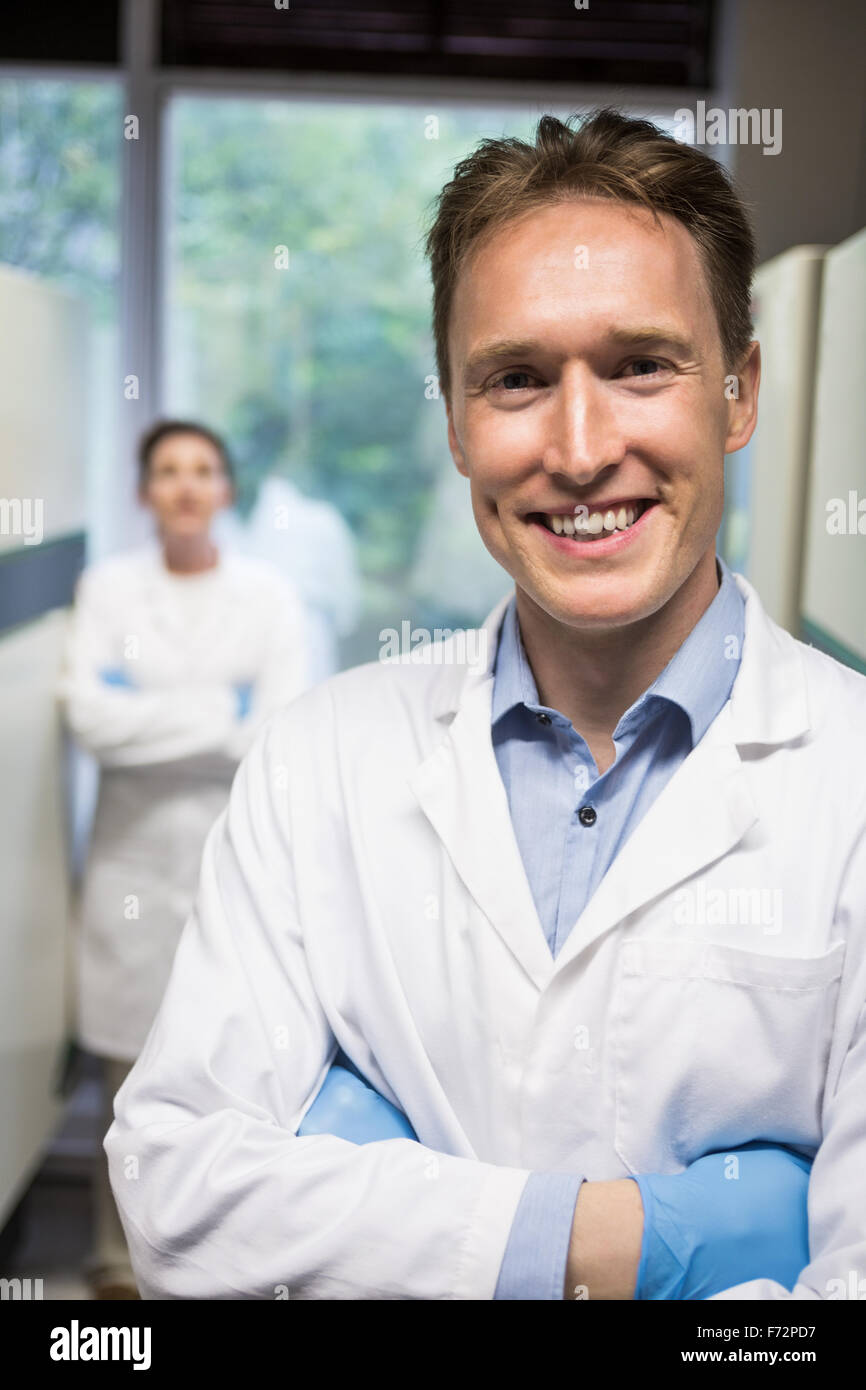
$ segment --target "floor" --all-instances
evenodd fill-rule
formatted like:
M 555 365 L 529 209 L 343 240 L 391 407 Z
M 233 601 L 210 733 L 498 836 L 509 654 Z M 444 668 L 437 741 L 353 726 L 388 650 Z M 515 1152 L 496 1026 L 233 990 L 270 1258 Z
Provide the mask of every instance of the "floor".
M 41 1279 L 43 1299 L 90 1301 L 91 1295 L 82 1274 L 82 1263 L 89 1247 L 91 1235 L 91 1182 L 94 1163 L 102 1159 L 100 1124 L 101 1080 L 98 1060 L 82 1054 L 79 1062 L 77 1083 L 68 1097 L 64 1118 L 31 1185 L 0 1234 L 0 1247 L 3 1277 Z

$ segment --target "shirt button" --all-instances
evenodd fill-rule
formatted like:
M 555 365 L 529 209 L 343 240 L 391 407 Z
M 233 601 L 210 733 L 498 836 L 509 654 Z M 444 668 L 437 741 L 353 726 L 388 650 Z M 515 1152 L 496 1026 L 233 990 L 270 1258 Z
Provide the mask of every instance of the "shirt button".
M 578 816 L 580 823 L 585 826 L 591 826 L 596 822 L 597 816 L 595 809 L 591 806 L 587 806 L 580 809 Z
M 550 725 L 552 721 L 551 720 L 550 716 L 545 713 L 540 713 L 536 716 L 538 722 L 543 725 Z

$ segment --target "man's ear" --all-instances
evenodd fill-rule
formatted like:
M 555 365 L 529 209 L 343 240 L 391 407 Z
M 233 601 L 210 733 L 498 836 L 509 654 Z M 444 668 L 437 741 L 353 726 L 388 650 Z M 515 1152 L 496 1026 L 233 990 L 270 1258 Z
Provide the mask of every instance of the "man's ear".
M 465 477 L 470 476 L 463 451 L 458 439 L 454 423 L 453 414 L 450 401 L 446 396 L 445 401 L 448 429 L 448 438 L 449 448 L 458 471 Z
M 752 436 L 757 423 L 757 412 L 761 367 L 760 345 L 757 339 L 752 341 L 741 365 L 734 378 L 726 378 L 726 382 L 736 382 L 736 390 L 730 393 L 728 411 L 728 429 L 725 444 L 725 453 L 730 454 L 744 447 Z

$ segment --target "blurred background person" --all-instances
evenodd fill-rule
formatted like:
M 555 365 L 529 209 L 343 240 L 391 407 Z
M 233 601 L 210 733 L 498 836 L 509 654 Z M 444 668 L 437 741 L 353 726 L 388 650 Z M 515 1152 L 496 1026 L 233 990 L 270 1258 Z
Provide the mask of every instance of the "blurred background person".
M 158 535 L 145 546 L 103 560 L 84 571 L 77 584 L 60 692 L 67 723 L 78 743 L 99 761 L 101 775 L 88 856 L 75 914 L 77 1037 L 80 1047 L 104 1059 L 105 1127 L 111 1123 L 113 1097 L 142 1047 L 167 981 L 180 932 L 192 905 L 205 835 L 226 802 L 234 770 L 263 720 L 309 684 L 304 610 L 295 590 L 268 563 L 218 547 L 210 534 L 214 516 L 234 498 L 233 469 L 223 440 L 202 425 L 168 420 L 150 429 L 140 445 L 139 500 L 152 512 Z M 137 1297 L 124 1236 L 109 1187 L 104 1156 L 99 1155 L 94 1184 L 95 1243 L 85 1270 L 97 1298 Z

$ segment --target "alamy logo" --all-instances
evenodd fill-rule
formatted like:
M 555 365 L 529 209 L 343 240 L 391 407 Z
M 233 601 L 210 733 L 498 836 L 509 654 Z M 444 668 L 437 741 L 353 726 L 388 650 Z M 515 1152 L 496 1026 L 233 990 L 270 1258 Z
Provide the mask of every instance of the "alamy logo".
M 679 926 L 760 926 L 766 935 L 781 933 L 783 920 L 782 888 L 709 888 L 701 881 L 694 889 L 684 888 L 676 891 L 673 920 Z
M 763 155 L 778 155 L 782 148 L 782 108 L 736 108 L 726 111 L 716 107 L 707 108 L 705 100 L 698 100 L 695 113 L 687 108 L 679 108 L 674 115 L 675 127 L 672 135 L 680 142 L 701 145 L 763 145 Z
M 44 533 L 43 498 L 14 498 L 0 497 L 0 534 L 23 537 L 24 545 L 41 544 Z
M 149 1369 L 151 1364 L 151 1327 L 110 1327 L 80 1326 L 77 1319 L 73 1319 L 69 1327 L 57 1326 L 51 1330 L 50 1357 L 56 1361 L 132 1361 L 134 1370 Z
M 487 629 L 441 629 L 413 628 L 411 622 L 403 619 L 399 633 L 396 628 L 383 628 L 379 634 L 380 647 L 379 660 L 385 664 L 467 665 L 474 668 L 483 668 L 487 662 Z
M 26 1278 L 14 1277 L 12 1278 L 0 1278 L 0 1301 L 12 1300 L 18 1301 L 44 1300 L 43 1278 Z

